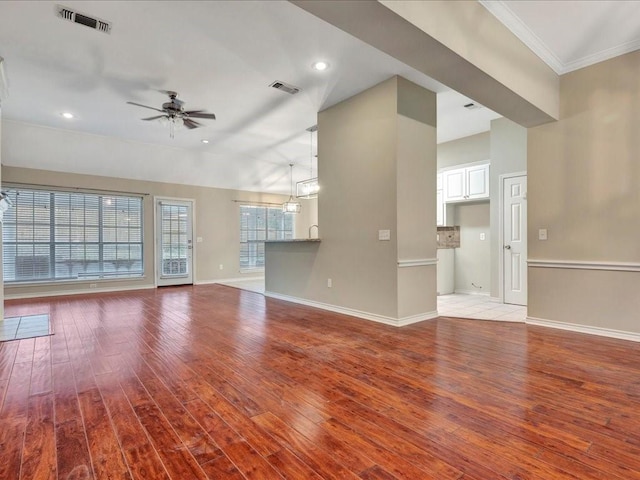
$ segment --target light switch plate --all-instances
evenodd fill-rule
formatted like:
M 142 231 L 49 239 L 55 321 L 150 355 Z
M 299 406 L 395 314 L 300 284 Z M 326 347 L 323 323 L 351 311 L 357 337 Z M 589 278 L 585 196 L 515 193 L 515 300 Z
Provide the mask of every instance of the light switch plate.
M 547 231 L 547 229 L 539 229 L 538 236 L 539 240 L 547 240 L 548 236 Z
M 196 239 L 196 243 L 202 243 L 203 239 L 202 237 L 197 237 Z
M 381 241 L 389 241 L 390 239 L 390 230 L 379 230 L 378 235 L 378 239 Z

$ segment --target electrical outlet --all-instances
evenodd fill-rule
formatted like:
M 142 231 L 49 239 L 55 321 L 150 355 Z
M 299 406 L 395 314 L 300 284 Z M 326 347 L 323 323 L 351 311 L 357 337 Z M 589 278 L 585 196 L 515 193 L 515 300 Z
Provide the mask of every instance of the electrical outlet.
M 220 264 L 219 266 L 219 270 L 223 270 L 224 266 L 223 268 L 223 264 Z
M 547 229 L 539 229 L 538 236 L 539 240 L 543 240 L 543 241 L 548 239 L 548 236 Z
M 486 236 L 484 232 L 482 233 L 480 233 L 480 240 L 483 241 L 486 239 Z
M 197 237 L 196 239 L 196 243 L 202 243 L 203 241 L 203 237 Z
M 95 283 L 91 283 L 90 286 L 90 288 L 97 288 L 97 284 Z
M 328 288 L 332 288 L 332 280 L 330 277 L 327 281 L 327 286 Z

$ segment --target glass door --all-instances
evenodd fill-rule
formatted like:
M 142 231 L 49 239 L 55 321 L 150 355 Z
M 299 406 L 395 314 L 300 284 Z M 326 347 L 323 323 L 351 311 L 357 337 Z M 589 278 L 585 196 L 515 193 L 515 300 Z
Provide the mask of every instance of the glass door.
M 156 199 L 156 226 L 157 264 L 156 269 L 158 277 L 157 282 L 158 286 L 193 284 L 193 249 L 192 216 L 193 202 L 163 199 Z

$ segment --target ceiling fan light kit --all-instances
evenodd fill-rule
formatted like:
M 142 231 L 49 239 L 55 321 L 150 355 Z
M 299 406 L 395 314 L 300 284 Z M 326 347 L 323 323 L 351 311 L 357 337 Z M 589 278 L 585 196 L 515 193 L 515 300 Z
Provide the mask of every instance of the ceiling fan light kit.
M 196 118 L 201 119 L 215 120 L 216 116 L 212 113 L 208 113 L 204 110 L 185 110 L 183 106 L 184 102 L 177 98 L 178 93 L 174 91 L 161 91 L 169 97 L 169 101 L 162 104 L 162 108 L 160 109 L 134 102 L 129 101 L 128 104 L 154 110 L 162 114 L 141 119 L 147 121 L 159 120 L 164 121 L 168 121 L 169 125 L 170 138 L 174 138 L 176 128 L 184 126 L 189 129 L 194 129 L 202 126 L 202 124 L 192 119 Z

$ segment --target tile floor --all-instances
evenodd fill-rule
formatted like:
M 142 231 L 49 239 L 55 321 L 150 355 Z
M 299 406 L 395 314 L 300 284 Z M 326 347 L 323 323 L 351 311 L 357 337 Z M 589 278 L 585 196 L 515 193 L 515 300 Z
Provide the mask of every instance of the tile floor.
M 524 322 L 527 314 L 527 307 L 515 305 L 497 303 L 485 295 L 452 294 L 446 295 L 438 296 L 438 311 L 441 316 L 455 317 L 486 320 L 491 320 L 515 322 Z M 224 285 L 230 286 L 259 293 L 264 293 L 264 279 L 259 279 L 254 278 L 250 279 L 221 283 Z
M 0 342 L 21 339 L 50 335 L 51 333 L 49 318 L 48 314 L 42 314 L 40 315 L 35 315 L 15 317 L 8 317 L 0 321 Z
M 486 320 L 491 320 L 515 322 L 524 322 L 527 315 L 527 306 L 522 306 L 498 303 L 492 300 L 487 295 L 451 294 L 449 295 L 443 295 L 438 297 L 438 311 L 441 316 L 457 317 Z

